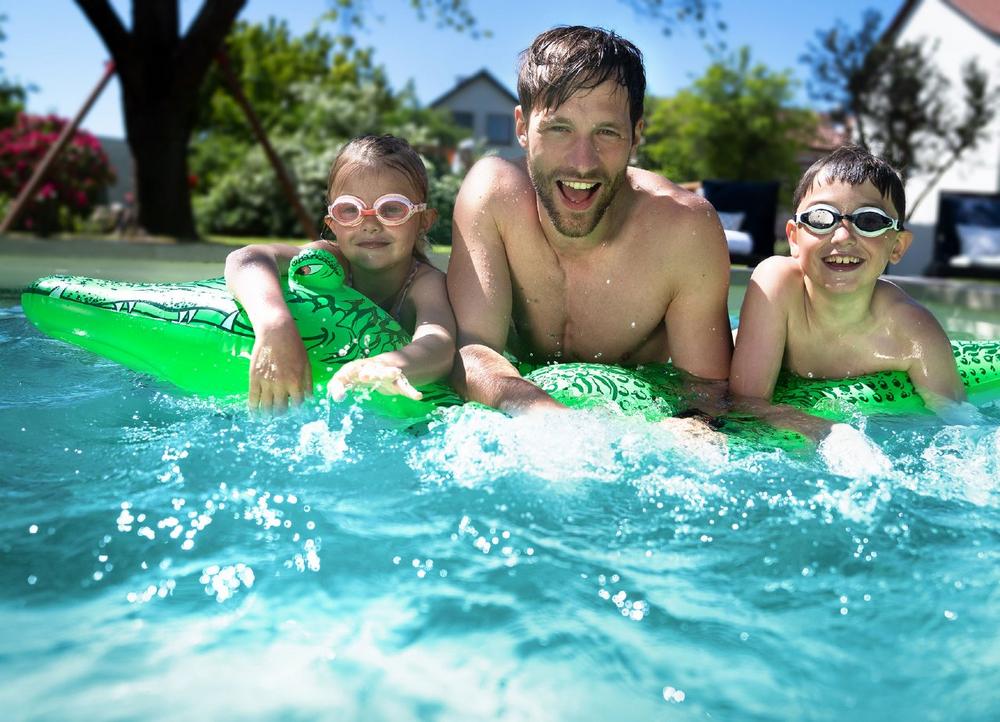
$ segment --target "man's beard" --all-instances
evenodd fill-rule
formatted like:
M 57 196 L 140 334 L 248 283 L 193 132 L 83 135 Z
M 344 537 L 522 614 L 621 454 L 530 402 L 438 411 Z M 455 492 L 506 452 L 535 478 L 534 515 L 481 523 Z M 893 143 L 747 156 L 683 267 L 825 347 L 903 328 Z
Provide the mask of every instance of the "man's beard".
M 528 168 L 530 177 L 536 193 L 550 220 L 558 232 L 567 237 L 579 238 L 589 235 L 597 226 L 610 206 L 624 180 L 626 169 L 624 168 L 612 180 L 602 176 L 597 176 L 600 186 L 595 193 L 603 193 L 593 207 L 583 212 L 574 212 L 558 205 L 555 196 L 559 191 L 555 179 L 572 180 L 576 174 L 557 170 L 547 174 L 538 169 L 534 163 L 530 163 Z M 592 181 L 596 177 L 591 175 L 586 178 Z

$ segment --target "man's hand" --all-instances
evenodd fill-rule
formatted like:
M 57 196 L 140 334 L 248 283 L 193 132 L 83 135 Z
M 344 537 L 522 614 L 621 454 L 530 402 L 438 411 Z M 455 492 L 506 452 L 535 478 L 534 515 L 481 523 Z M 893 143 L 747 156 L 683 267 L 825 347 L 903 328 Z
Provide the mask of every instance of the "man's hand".
M 384 363 L 376 357 L 349 362 L 339 369 L 328 384 L 328 394 L 335 402 L 343 400 L 348 388 L 360 388 L 373 390 L 388 395 L 400 395 L 415 400 L 421 400 L 423 394 L 413 387 L 401 369 L 395 366 Z
M 305 348 L 294 323 L 290 321 L 262 330 L 256 337 L 250 360 L 250 376 L 249 405 L 251 409 L 272 410 L 280 413 L 286 409 L 290 403 L 294 406 L 301 404 L 306 396 L 312 394 L 312 377 L 310 364 Z

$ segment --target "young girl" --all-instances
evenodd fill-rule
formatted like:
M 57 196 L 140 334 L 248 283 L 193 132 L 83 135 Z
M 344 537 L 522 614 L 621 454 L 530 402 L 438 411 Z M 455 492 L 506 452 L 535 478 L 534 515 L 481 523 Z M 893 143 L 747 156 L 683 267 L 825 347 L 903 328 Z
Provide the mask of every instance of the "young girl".
M 421 159 L 405 140 L 386 135 L 357 137 L 342 148 L 331 168 L 328 186 L 328 214 L 323 221 L 336 240 L 320 240 L 301 247 L 275 244 L 249 246 L 228 255 L 225 274 L 229 289 L 244 307 L 257 335 L 251 357 L 249 401 L 250 408 L 284 410 L 290 401 L 295 406 L 312 393 L 311 371 L 306 351 L 283 297 L 279 281 L 294 256 L 306 248 L 318 248 L 334 253 L 347 271 L 347 283 L 386 310 L 413 336 L 411 343 L 399 350 L 349 362 L 339 369 L 327 387 L 334 400 L 342 399 L 347 388 L 367 387 L 385 393 L 422 398 L 414 386 L 441 379 L 450 372 L 455 349 L 455 321 L 448 301 L 444 274 L 431 265 L 419 246 L 436 218 L 436 210 L 426 208 L 428 178 Z

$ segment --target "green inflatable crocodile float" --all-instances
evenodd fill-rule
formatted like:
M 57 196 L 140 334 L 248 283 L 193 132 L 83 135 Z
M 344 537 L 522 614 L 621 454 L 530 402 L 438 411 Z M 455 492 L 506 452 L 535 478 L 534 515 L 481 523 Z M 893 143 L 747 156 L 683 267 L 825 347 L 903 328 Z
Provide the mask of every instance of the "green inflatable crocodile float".
M 43 332 L 162 379 L 196 395 L 215 397 L 246 396 L 254 332 L 244 311 L 228 291 L 223 278 L 183 283 L 137 284 L 78 277 L 52 276 L 37 280 L 21 295 L 25 315 Z M 345 284 L 345 272 L 332 253 L 308 249 L 291 260 L 284 297 L 299 328 L 311 362 L 314 382 L 321 389 L 342 363 L 399 348 L 409 342 L 410 337 L 384 310 Z M 624 415 L 639 415 L 653 422 L 683 410 L 678 399 L 680 373 L 668 365 L 627 368 L 594 364 L 572 363 L 520 368 L 526 377 L 569 406 L 607 408 Z M 836 421 L 858 412 L 877 414 L 921 413 L 927 411 L 905 373 L 887 372 L 843 380 L 814 380 L 782 375 L 775 392 L 774 402 L 789 404 Z M 959 372 L 974 401 L 1000 396 L 1000 342 L 952 342 Z M 402 397 L 373 394 L 368 402 L 377 412 L 400 418 L 423 419 L 436 408 L 462 402 L 444 383 L 420 387 L 425 397 L 420 403 Z M 763 439 L 782 446 L 772 429 Z M 746 424 L 734 417 L 734 427 Z
M 220 398 L 247 394 L 250 361 L 255 335 L 246 313 L 229 292 L 223 278 L 181 283 L 139 284 L 69 276 L 49 276 L 32 283 L 21 296 L 25 315 L 46 335 L 80 346 L 135 370 L 159 377 L 188 392 L 201 396 Z M 310 360 L 315 384 L 323 387 L 339 366 L 350 361 L 401 348 L 411 338 L 386 312 L 345 283 L 345 273 L 336 257 L 325 251 L 308 249 L 291 260 L 284 297 L 299 329 Z M 458 404 L 461 400 L 443 383 L 419 387 L 425 398 L 418 402 L 396 396 L 373 395 L 379 411 L 397 417 L 421 417 L 438 406 Z

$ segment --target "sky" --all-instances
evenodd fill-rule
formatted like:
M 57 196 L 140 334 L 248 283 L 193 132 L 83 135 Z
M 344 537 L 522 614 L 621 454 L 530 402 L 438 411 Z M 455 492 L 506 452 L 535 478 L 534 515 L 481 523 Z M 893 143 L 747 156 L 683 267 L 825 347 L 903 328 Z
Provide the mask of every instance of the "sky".
M 556 25 L 577 24 L 607 27 L 634 42 L 644 54 L 648 89 L 652 95 L 668 96 L 691 84 L 713 60 L 691 25 L 678 25 L 672 35 L 664 36 L 661 26 L 635 10 L 630 0 L 467 0 L 481 28 L 492 31 L 492 37 L 475 39 L 449 28 L 439 28 L 433 18 L 420 21 L 407 0 L 362 0 L 370 18 L 358 41 L 375 49 L 375 62 L 385 67 L 392 86 L 399 89 L 412 80 L 419 102 L 428 106 L 462 78 L 485 68 L 513 92 L 516 86 L 516 57 L 538 33 Z M 101 76 L 108 52 L 74 0 L 0 0 L 0 15 L 6 16 L 1 27 L 7 39 L 0 44 L 0 67 L 7 79 L 36 88 L 28 96 L 28 111 L 73 117 Z M 774 70 L 790 70 L 800 82 L 796 101 L 811 106 L 804 84 L 809 70 L 800 60 L 819 30 L 827 30 L 841 20 L 856 28 L 868 7 L 880 12 L 886 25 L 905 0 L 840 0 L 820 3 L 807 0 L 720 0 L 718 17 L 729 26 L 721 36 L 731 49 L 749 45 L 752 59 Z M 285 20 L 294 34 L 304 34 L 332 4 L 332 0 L 249 0 L 239 18 L 249 22 L 265 22 L 270 16 Z M 83 128 L 99 136 L 124 137 L 119 84 L 113 78 L 82 123 Z M 200 0 L 180 0 L 182 27 L 186 27 L 202 4 Z M 131 25 L 131 1 L 111 0 L 126 28 Z M 339 29 L 327 22 L 326 29 L 333 35 Z

